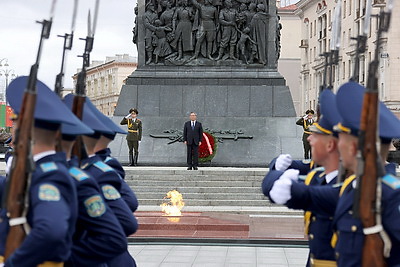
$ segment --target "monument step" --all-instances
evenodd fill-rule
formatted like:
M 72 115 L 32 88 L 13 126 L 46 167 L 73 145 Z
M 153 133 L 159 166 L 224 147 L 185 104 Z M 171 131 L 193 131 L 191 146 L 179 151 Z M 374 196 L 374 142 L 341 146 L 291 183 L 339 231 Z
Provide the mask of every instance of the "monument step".
M 268 170 L 267 168 L 256 168 L 258 169 L 250 168 L 207 168 L 205 169 L 201 168 L 198 170 L 192 170 L 188 171 L 183 167 L 168 168 L 156 167 L 124 167 L 126 177 L 130 176 L 147 175 L 151 175 L 155 176 L 162 175 L 160 176 L 174 175 L 195 176 L 193 175 L 208 176 L 206 175 L 213 176 L 265 176 Z
M 212 207 L 225 206 L 229 206 L 233 207 L 238 206 L 264 207 L 270 205 L 269 200 L 261 193 L 261 184 L 267 169 L 221 168 L 201 168 L 197 171 L 187 171 L 184 167 L 170 168 L 166 168 L 158 167 L 153 169 L 141 167 L 126 168 L 126 181 L 136 194 L 140 205 L 153 205 L 158 206 L 165 201 L 163 199 L 168 191 L 176 189 L 182 194 L 186 206 L 208 206 Z
M 199 205 L 193 206 L 185 205 L 182 210 L 183 213 L 190 212 L 198 212 L 209 213 L 209 212 L 213 214 L 217 213 L 224 214 L 224 216 L 231 214 L 244 214 L 256 217 L 283 216 L 298 217 L 303 218 L 304 212 L 300 210 L 296 210 L 288 209 L 287 207 L 278 205 L 272 205 L 267 201 L 265 205 L 261 206 L 197 206 Z M 162 208 L 158 205 L 147 205 L 141 204 L 138 208 L 137 212 L 160 212 Z
M 200 180 L 198 181 L 194 181 L 174 180 L 168 181 L 148 180 L 150 181 L 142 180 L 127 180 L 128 185 L 134 188 L 138 186 L 165 186 L 166 190 L 169 188 L 173 188 L 185 186 L 190 187 L 232 187 L 230 186 L 239 187 L 254 187 L 261 188 L 261 181 L 234 181 L 236 182 L 228 181 L 204 181 Z
M 136 180 L 143 180 L 147 181 L 158 180 L 167 181 L 172 180 L 195 181 L 262 181 L 265 176 L 243 176 L 221 175 L 151 175 L 148 174 L 144 175 L 133 175 L 125 176 L 125 181 Z
M 259 192 L 258 194 L 238 193 L 233 193 L 233 194 L 229 192 L 225 193 L 188 193 L 182 190 L 183 191 L 179 191 L 182 195 L 184 201 L 193 200 L 241 200 L 245 201 L 252 200 L 266 200 L 267 198 Z M 162 201 L 166 193 L 152 192 L 145 192 L 135 191 L 137 198 L 142 199 L 146 198 L 153 199 L 159 199 Z
M 271 204 L 268 200 L 232 200 L 214 199 L 216 200 L 211 199 L 205 200 L 207 199 L 186 199 L 185 201 L 184 199 L 185 205 L 192 206 L 244 206 L 242 205 L 251 206 L 266 206 Z M 164 202 L 163 201 L 162 199 L 151 199 L 147 198 L 143 199 L 139 198 L 138 197 L 139 205 L 159 205 Z
M 235 193 L 260 194 L 261 190 L 261 188 L 251 187 L 196 187 L 180 186 L 175 188 L 173 188 L 182 193 Z M 167 192 L 167 188 L 166 187 L 158 186 L 135 186 L 133 188 L 135 192 L 136 193 L 143 192 L 153 192 L 164 193 L 164 196 Z

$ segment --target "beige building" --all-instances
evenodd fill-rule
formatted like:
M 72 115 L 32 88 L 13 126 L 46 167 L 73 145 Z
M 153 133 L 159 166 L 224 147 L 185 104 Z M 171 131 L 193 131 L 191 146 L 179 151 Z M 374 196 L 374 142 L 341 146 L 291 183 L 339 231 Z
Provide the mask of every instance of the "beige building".
M 300 95 L 300 114 L 309 109 L 316 109 L 320 87 L 323 83 L 324 63 L 324 57 L 320 55 L 329 50 L 332 33 L 332 18 L 337 1 L 331 0 L 300 0 L 296 5 L 295 14 L 299 16 L 301 23 L 301 38 L 297 41 L 301 48 Z M 388 33 L 384 33 L 382 45 L 379 54 L 380 63 L 379 70 L 379 79 L 380 99 L 395 112 L 400 114 L 400 91 L 397 87 L 400 83 L 400 28 L 396 27 L 400 22 L 400 6 L 395 4 L 390 28 Z M 366 0 L 342 0 L 341 31 L 341 45 L 339 53 L 339 64 L 333 68 L 333 82 L 334 92 L 343 83 L 348 81 L 353 75 L 356 50 L 356 41 L 352 39 L 363 32 Z M 368 34 L 366 54 L 360 56 L 359 83 L 366 85 L 368 66 L 375 55 L 375 49 L 377 26 L 377 19 L 372 17 Z M 378 14 L 381 8 L 385 7 L 385 0 L 373 0 L 372 14 Z
M 278 71 L 283 75 L 290 90 L 292 97 L 296 113 L 298 116 L 302 113 L 300 80 L 301 58 L 301 49 L 298 44 L 301 37 L 302 27 L 300 18 L 296 13 L 297 8 L 296 5 L 291 5 L 283 7 L 280 7 L 280 3 L 285 4 L 285 2 L 277 1 L 278 9 L 278 14 L 280 17 L 280 24 L 282 25 L 281 34 L 281 50 L 280 57 L 278 61 Z
M 105 61 L 93 61 L 87 69 L 86 84 L 86 94 L 100 111 L 105 115 L 112 116 L 114 112 L 118 99 L 122 85 L 124 84 L 126 79 L 137 67 L 137 58 L 126 54 L 117 54 L 117 56 L 107 57 Z M 77 77 L 77 73 L 73 77 L 75 85 Z

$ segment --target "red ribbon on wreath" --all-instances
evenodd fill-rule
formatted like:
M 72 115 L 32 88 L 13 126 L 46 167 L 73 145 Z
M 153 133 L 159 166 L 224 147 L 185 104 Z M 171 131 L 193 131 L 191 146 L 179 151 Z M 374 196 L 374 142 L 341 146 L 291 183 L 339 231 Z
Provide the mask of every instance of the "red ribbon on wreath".
M 199 147 L 199 161 L 202 162 L 208 162 L 212 160 L 216 154 L 217 152 L 217 145 L 216 140 L 214 136 L 208 132 L 203 132 L 202 137 L 203 141 Z
M 209 139 L 207 135 L 203 132 L 203 137 L 205 140 L 207 145 L 208 151 L 209 149 L 209 154 L 211 155 L 213 154 L 213 150 Z

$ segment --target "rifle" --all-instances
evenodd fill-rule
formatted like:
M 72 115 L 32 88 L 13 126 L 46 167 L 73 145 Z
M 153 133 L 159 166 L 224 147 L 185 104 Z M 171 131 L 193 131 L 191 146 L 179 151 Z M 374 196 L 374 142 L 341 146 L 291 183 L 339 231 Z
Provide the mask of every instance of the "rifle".
M 77 80 L 75 95 L 73 100 L 72 111 L 78 118 L 82 120 L 83 115 L 83 111 L 86 98 L 85 94 L 86 88 L 86 70 L 90 63 L 90 52 L 92 51 L 96 26 L 99 3 L 99 0 L 96 0 L 95 11 L 93 22 L 93 29 L 91 26 L 91 22 L 90 9 L 88 15 L 88 32 L 86 38 L 80 38 L 80 40 L 85 40 L 85 47 L 84 52 L 81 56 L 83 59 L 83 63 L 81 71 L 78 73 Z M 83 143 L 82 137 L 78 136 L 72 150 L 72 155 L 76 156 L 80 162 L 82 159 L 88 157 Z
M 73 37 L 75 26 L 76 17 L 78 4 L 78 0 L 74 0 L 73 17 L 72 16 L 71 32 L 70 34 L 66 33 L 64 34 L 66 35 L 56 35 L 59 37 L 65 38 L 64 39 L 62 56 L 61 67 L 60 72 L 57 74 L 55 83 L 54 92 L 62 99 L 63 80 L 64 76 L 65 55 L 67 50 L 71 50 L 72 48 L 73 41 Z M 58 132 L 56 146 L 56 151 L 62 151 L 61 144 L 61 132 Z
M 359 82 L 359 77 L 360 59 L 360 55 L 365 53 L 366 49 L 367 33 L 368 35 L 370 24 L 369 26 L 370 22 L 369 20 L 371 15 L 371 1 L 367 1 L 366 4 L 366 11 L 363 28 L 363 33 L 359 35 L 355 38 L 350 38 L 357 41 L 356 53 L 355 58 L 355 63 L 353 72 L 353 76 L 350 79 L 350 81 Z
M 36 100 L 36 91 L 37 75 L 41 54 L 43 40 L 49 38 L 56 0 L 53 0 L 49 20 L 37 21 L 35 22 L 42 24 L 41 36 L 35 64 L 31 66 L 28 83 L 24 93 L 23 100 L 17 123 L 17 127 L 14 138 L 15 148 L 14 156 L 7 186 L 6 205 L 10 228 L 6 239 L 5 260 L 21 245 L 25 238 L 28 231 L 26 221 L 26 216 L 28 208 L 28 201 L 29 187 L 32 173 L 34 169 L 34 164 L 31 151 L 33 125 Z
M 66 33 L 64 34 L 66 35 L 56 35 L 59 37 L 65 38 L 64 39 L 61 66 L 60 73 L 56 75 L 55 87 L 54 91 L 60 98 L 61 96 L 61 92 L 63 88 L 64 68 L 66 51 L 72 49 L 73 42 L 73 38 L 75 26 L 76 14 L 77 14 L 78 0 L 74 0 L 73 17 L 72 16 L 71 32 L 70 34 Z
M 334 81 L 333 72 L 333 66 L 338 64 L 339 60 L 340 37 L 341 31 L 341 2 L 340 0 L 336 6 L 334 15 L 332 18 L 332 36 L 330 44 L 330 51 L 324 53 L 320 55 L 324 57 L 325 59 L 323 77 L 323 82 L 319 89 L 319 95 L 321 95 L 322 91 L 325 89 L 333 90 L 333 79 Z M 317 115 L 317 122 L 320 117 L 320 102 L 318 98 Z M 328 77 L 329 79 L 329 83 L 327 83 Z
M 378 153 L 377 140 L 379 108 L 378 85 L 379 51 L 381 44 L 382 33 L 387 32 L 390 24 L 391 11 L 386 11 L 382 9 L 378 16 L 379 22 L 374 60 L 370 63 L 369 68 L 366 92 L 365 91 L 360 124 L 359 140 L 357 157 L 358 161 L 356 197 L 353 208 L 355 217 L 359 217 L 363 225 L 364 236 L 365 235 L 362 254 L 362 266 L 367 267 L 377 267 L 386 266 L 385 257 L 388 257 L 390 253 L 390 240 L 383 228 L 381 222 L 381 183 L 380 179 L 384 174 L 384 167 Z M 371 8 L 371 0 L 367 1 L 367 8 Z

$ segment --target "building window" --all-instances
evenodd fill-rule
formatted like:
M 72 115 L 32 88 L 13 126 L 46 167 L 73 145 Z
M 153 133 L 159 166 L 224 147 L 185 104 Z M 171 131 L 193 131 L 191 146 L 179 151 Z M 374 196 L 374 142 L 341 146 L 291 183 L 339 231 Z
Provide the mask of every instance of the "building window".
M 329 29 L 332 25 L 331 10 L 329 10 L 328 15 L 329 27 Z
M 351 60 L 348 60 L 348 78 L 352 77 L 351 76 L 351 68 L 352 70 L 351 65 Z
M 316 20 L 314 20 L 314 36 L 316 36 Z
M 365 59 L 364 57 L 360 57 L 360 71 L 361 73 L 360 78 L 360 82 L 362 82 L 362 84 L 365 80 L 365 70 L 366 68 L 365 63 L 366 65 Z
M 310 38 L 312 38 L 313 24 L 311 21 L 310 30 Z
M 350 44 L 352 40 L 351 37 L 352 37 L 351 34 L 351 29 L 349 29 L 348 34 L 348 43 Z
M 352 3 L 353 0 L 349 0 L 349 7 L 348 9 L 349 13 L 349 17 L 351 15 Z
M 343 48 L 346 47 L 346 43 L 345 40 L 346 36 L 346 32 L 344 31 L 343 30 L 342 40 L 343 40 L 342 44 Z
M 370 18 L 370 22 L 369 26 L 370 24 L 368 36 L 370 39 L 372 30 L 373 25 L 372 22 L 372 18 Z
M 343 14 L 343 18 L 347 17 L 346 16 L 346 3 L 347 5 L 346 0 L 344 0 L 343 3 L 343 8 L 342 12 Z M 348 0 L 350 1 L 352 0 Z
M 346 75 L 345 68 L 346 70 L 345 66 L 345 62 L 343 62 L 342 65 L 343 66 L 342 73 L 342 78 L 344 81 L 345 77 L 345 73 Z

